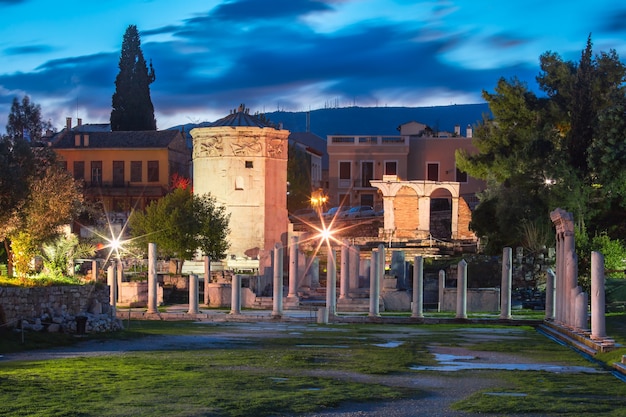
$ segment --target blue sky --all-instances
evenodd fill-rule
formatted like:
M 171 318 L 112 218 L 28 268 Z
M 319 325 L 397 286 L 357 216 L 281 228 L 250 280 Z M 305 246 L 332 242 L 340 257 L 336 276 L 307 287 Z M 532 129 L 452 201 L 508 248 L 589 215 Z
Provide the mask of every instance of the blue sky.
M 558 0 L 554 1 L 516 0 L 444 0 L 440 1 L 390 0 L 115 0 L 0 0 L 0 131 L 4 131 L 12 99 L 26 94 L 42 108 L 43 117 L 61 130 L 67 117 L 81 117 L 84 123 L 106 123 L 109 119 L 122 38 L 127 26 L 134 23 L 140 31 L 143 52 L 147 60 L 152 59 L 157 78 L 150 88 L 159 130 L 184 123 L 216 120 L 243 102 L 252 112 L 297 111 L 338 106 L 431 106 L 482 102 L 481 90 L 492 91 L 499 78 L 516 76 L 534 88 L 539 56 L 546 51 L 558 52 L 564 59 L 577 61 L 591 32 L 595 53 L 615 49 L 622 59 L 626 58 L 626 3 L 614 0 Z

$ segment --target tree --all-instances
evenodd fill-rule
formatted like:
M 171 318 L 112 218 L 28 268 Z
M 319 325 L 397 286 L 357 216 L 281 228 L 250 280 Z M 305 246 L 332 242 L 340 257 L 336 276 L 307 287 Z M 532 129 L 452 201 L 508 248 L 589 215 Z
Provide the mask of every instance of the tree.
M 310 205 L 311 191 L 310 159 L 306 153 L 301 148 L 294 144 L 288 144 L 288 151 L 287 174 L 287 180 L 289 184 L 289 193 L 287 197 L 287 209 L 291 213 L 299 209 L 309 207 Z
M 12 140 L 23 139 L 29 142 L 35 143 L 40 141 L 45 131 L 51 127 L 51 123 L 43 121 L 41 117 L 41 110 L 40 106 L 31 102 L 29 96 L 24 96 L 20 104 L 18 97 L 14 97 L 8 119 L 8 123 L 6 127 L 7 134 Z
M 502 79 L 497 83 L 495 95 L 483 91 L 483 96 L 489 103 L 494 118 L 483 120 L 475 130 L 474 140 L 478 153 L 473 155 L 463 152 L 457 152 L 459 168 L 476 177 L 489 180 L 488 187 L 473 215 L 472 228 L 481 236 L 490 236 L 493 245 L 488 248 L 493 252 L 500 252 L 500 244 L 519 245 L 523 239 L 523 230 L 515 226 L 532 224 L 540 226 L 549 219 L 549 212 L 557 207 L 573 212 L 578 225 L 592 235 L 601 233 L 609 223 L 608 219 L 621 219 L 621 230 L 626 230 L 625 216 L 614 217 L 615 212 L 623 213 L 626 208 L 626 189 L 620 168 L 626 160 L 624 140 L 626 129 L 623 119 L 626 102 L 623 85 L 626 74 L 626 67 L 614 51 L 593 56 L 590 37 L 578 63 L 565 62 L 556 53 L 547 52 L 540 57 L 541 72 L 536 79 L 547 97 L 538 97 L 516 79 L 509 81 Z
M 156 243 L 159 255 L 166 258 L 176 258 L 182 261 L 192 258 L 197 250 L 201 249 L 204 253 L 218 259 L 223 258 L 228 247 L 225 239 L 228 232 L 228 225 L 229 217 L 225 212 L 225 208 L 216 206 L 215 201 L 210 195 L 196 196 L 187 188 L 177 188 L 157 201 L 152 202 L 144 212 L 135 211 L 131 215 L 129 222 L 130 233 L 133 240 L 139 246 L 146 247 L 149 242 Z M 183 263 L 179 261 L 176 272 L 181 273 Z
M 154 117 L 154 109 L 150 95 L 150 85 L 155 79 L 155 74 L 151 63 L 148 71 L 141 47 L 139 33 L 135 25 L 130 25 L 124 34 L 119 65 L 119 72 L 115 80 L 116 90 L 112 97 L 112 109 L 110 118 L 111 130 L 116 131 L 129 131 L 156 130 L 156 121 Z

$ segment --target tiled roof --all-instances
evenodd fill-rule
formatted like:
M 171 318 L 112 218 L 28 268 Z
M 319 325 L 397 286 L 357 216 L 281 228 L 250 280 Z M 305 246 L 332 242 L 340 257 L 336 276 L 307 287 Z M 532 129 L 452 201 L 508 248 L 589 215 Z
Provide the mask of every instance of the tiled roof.
M 225 126 L 240 127 L 258 127 L 262 128 L 267 127 L 275 127 L 271 124 L 263 121 L 259 118 L 255 116 L 250 115 L 247 111 L 236 111 L 227 116 L 216 121 L 210 124 L 211 127 L 221 127 Z
M 86 148 L 106 149 L 115 148 L 165 148 L 182 133 L 176 130 L 162 130 L 160 131 L 127 131 L 99 132 L 95 131 L 80 133 L 72 131 L 68 133 L 62 132 L 54 136 L 51 140 L 51 148 L 76 148 L 75 143 L 75 134 L 89 135 L 89 144 Z

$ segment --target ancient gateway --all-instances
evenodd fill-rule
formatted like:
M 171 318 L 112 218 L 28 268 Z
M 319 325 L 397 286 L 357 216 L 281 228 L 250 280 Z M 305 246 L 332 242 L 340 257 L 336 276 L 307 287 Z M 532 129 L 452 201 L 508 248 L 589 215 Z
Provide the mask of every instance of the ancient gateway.
M 382 193 L 384 209 L 384 225 L 385 233 L 392 234 L 395 239 L 425 239 L 431 235 L 431 198 L 442 196 L 451 198 L 451 235 L 447 238 L 456 239 L 476 239 L 474 233 L 469 230 L 469 223 L 471 219 L 471 211 L 466 201 L 460 195 L 460 182 L 441 182 L 422 180 L 401 181 L 394 177 L 381 180 L 373 180 L 369 182 Z

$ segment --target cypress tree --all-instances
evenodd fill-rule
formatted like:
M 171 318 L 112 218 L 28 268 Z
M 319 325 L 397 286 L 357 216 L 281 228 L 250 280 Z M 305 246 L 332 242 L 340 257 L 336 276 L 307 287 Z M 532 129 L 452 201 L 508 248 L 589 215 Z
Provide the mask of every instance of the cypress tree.
M 154 117 L 154 109 L 151 99 L 149 86 L 155 79 L 154 70 L 150 61 L 149 71 L 141 49 L 139 33 L 135 25 L 130 25 L 124 34 L 119 65 L 119 72 L 115 80 L 116 90 L 112 97 L 112 109 L 110 118 L 111 130 L 116 131 L 129 131 L 156 130 L 156 121 Z

